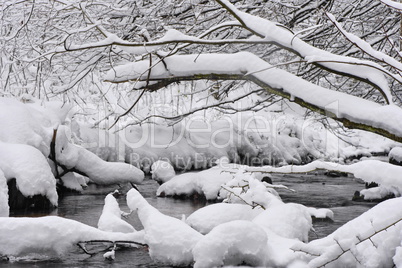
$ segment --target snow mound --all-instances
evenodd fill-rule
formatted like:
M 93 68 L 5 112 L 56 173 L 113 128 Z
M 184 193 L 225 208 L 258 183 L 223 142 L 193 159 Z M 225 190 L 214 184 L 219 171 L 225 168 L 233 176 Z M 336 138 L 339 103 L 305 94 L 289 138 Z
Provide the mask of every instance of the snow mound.
M 188 224 L 196 230 L 203 234 L 207 234 L 215 227 L 221 224 L 232 221 L 237 220 L 247 220 L 251 221 L 253 219 L 262 212 L 265 211 L 261 208 L 257 207 L 253 209 L 251 206 L 243 204 L 221 203 L 216 203 L 199 209 L 191 214 L 186 220 L 187 225 Z
M 239 265 L 262 266 L 266 265 L 266 257 L 269 253 L 267 242 L 268 238 L 264 230 L 257 225 L 249 221 L 242 221 L 238 220 L 222 224 L 216 227 L 208 234 L 203 237 L 196 245 L 193 250 L 194 258 L 195 262 L 194 267 L 199 268 L 217 267 L 225 265 Z
M 375 187 L 361 190 L 360 193 L 364 198 L 364 200 L 381 200 L 385 198 L 396 197 L 402 196 L 399 190 L 395 187 L 391 186 L 378 186 L 380 187 Z
M 332 210 L 324 208 L 318 208 L 308 207 L 307 210 L 312 217 L 319 219 L 329 219 L 334 220 L 334 214 Z
M 208 200 L 214 200 L 218 198 L 218 194 L 220 190 L 222 185 L 232 179 L 233 175 L 230 173 L 226 172 L 220 167 L 216 166 L 206 170 L 198 172 L 188 173 L 177 175 L 167 182 L 163 184 L 159 187 L 157 191 L 157 195 L 173 196 L 178 195 L 176 196 L 184 195 L 189 196 L 195 193 L 202 195 Z
M 130 233 L 136 231 L 133 226 L 128 223 L 121 218 L 122 213 L 120 209 L 119 205 L 116 199 L 113 195 L 113 193 L 111 193 L 106 196 L 104 205 L 103 210 L 98 222 L 98 229 L 105 231 L 112 232 Z
M 61 177 L 62 183 L 63 186 L 69 189 L 74 190 L 79 192 L 83 191 L 83 187 L 87 187 L 87 183 L 89 182 L 89 178 L 86 177 L 74 172 L 69 172 Z
M 60 255 L 64 253 L 79 242 L 83 242 L 92 240 L 129 241 L 137 242 L 139 234 L 135 233 L 126 234 L 120 233 L 109 233 L 81 223 L 76 221 L 54 216 L 36 218 L 0 218 L 0 255 L 13 256 L 21 256 L 38 253 L 48 256 Z
M 50 147 L 49 147 L 52 135 L 52 122 L 48 117 L 29 106 L 22 103 L 14 99 L 4 98 L 0 98 L 0 129 L 2 130 L 0 133 L 0 141 L 11 143 L 24 144 L 30 145 L 40 150 L 44 156 L 48 156 L 50 152 Z
M 41 195 L 47 197 L 51 203 L 56 207 L 58 203 L 58 195 L 56 191 L 56 180 L 46 159 L 40 151 L 34 147 L 23 144 L 12 144 L 0 142 L 0 168 L 4 173 L 5 177 L 9 180 L 15 178 L 19 190 L 24 196 L 28 197 L 36 195 Z
M 225 184 L 221 186 L 221 189 L 219 195 L 221 198 L 225 198 L 223 202 L 234 203 L 245 203 L 252 207 L 260 206 L 265 209 L 270 206 L 283 203 L 279 195 L 273 187 L 284 188 L 280 185 L 274 185 L 264 182 L 263 182 L 256 178 L 262 175 L 256 172 L 252 174 L 246 173 L 244 169 L 239 169 L 232 179 Z
M 402 163 L 402 147 L 395 147 L 391 149 L 388 155 L 389 160 L 390 162 L 394 161 L 398 163 Z
M 64 126 L 59 126 L 57 133 L 56 144 L 56 158 L 59 163 L 70 169 L 74 168 L 84 173 L 94 182 L 98 184 L 112 184 L 126 182 L 141 183 L 144 178 L 144 173 L 139 169 L 129 164 L 118 162 L 108 162 L 104 161 L 94 154 L 80 146 L 73 144 L 69 142 L 70 132 L 68 127 Z
M 173 167 L 170 163 L 166 161 L 158 160 L 151 165 L 151 168 L 152 178 L 160 184 L 164 183 L 168 181 L 176 175 L 176 173 Z
M 127 203 L 130 209 L 137 212 L 140 220 L 144 228 L 144 236 L 145 242 L 149 247 L 149 252 L 150 256 L 153 260 L 167 265 L 182 266 L 190 265 L 193 261 L 192 249 L 195 245 L 202 237 L 202 235 L 182 221 L 178 219 L 162 214 L 148 203 L 137 190 L 131 189 L 127 194 Z
M 269 207 L 255 218 L 254 218 L 253 222 L 264 228 L 269 230 L 282 237 L 292 239 L 297 239 L 301 241 L 308 242 L 308 234 L 312 226 L 312 220 L 307 208 L 301 205 L 292 203 L 286 203 L 286 204 L 271 206 Z

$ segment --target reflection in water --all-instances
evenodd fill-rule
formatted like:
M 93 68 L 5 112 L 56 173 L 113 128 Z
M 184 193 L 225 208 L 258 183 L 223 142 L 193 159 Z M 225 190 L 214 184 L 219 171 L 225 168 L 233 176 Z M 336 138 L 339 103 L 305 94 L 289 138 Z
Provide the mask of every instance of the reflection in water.
M 326 236 L 345 223 L 366 211 L 376 204 L 372 203 L 352 202 L 351 198 L 356 190 L 360 190 L 365 186 L 362 182 L 354 178 L 340 177 L 333 178 L 322 175 L 272 175 L 273 184 L 282 184 L 294 189 L 295 193 L 283 190 L 279 192 L 284 202 L 293 202 L 315 207 L 324 207 L 332 209 L 335 215 L 335 222 L 321 221 L 313 223 L 316 233 L 311 234 L 310 239 L 316 239 Z M 106 261 L 101 254 L 90 256 L 82 252 L 79 248 L 75 247 L 68 254 L 56 259 L 50 259 L 39 256 L 33 258 L 17 259 L 10 262 L 0 261 L 1 267 L 38 267 L 163 267 L 152 262 L 146 248 L 128 249 L 116 251 L 116 259 L 112 261 Z M 94 185 L 90 185 L 82 194 L 67 193 L 60 198 L 58 208 L 50 212 L 43 213 L 26 213 L 25 211 L 13 212 L 11 216 L 33 216 L 56 215 L 75 220 L 96 227 L 104 204 L 104 199 L 108 193 L 113 192 L 118 186 L 103 187 Z M 193 200 L 186 200 L 167 198 L 157 198 L 155 195 L 158 184 L 154 181 L 147 178 L 142 185 L 138 185 L 139 190 L 149 203 L 163 213 L 181 219 L 182 215 L 187 216 L 205 205 L 205 201 Z M 141 223 L 134 212 L 126 219 L 138 230 L 142 229 Z M 130 212 L 123 194 L 118 200 L 122 211 Z M 124 189 L 120 188 L 121 192 L 126 193 L 130 188 Z

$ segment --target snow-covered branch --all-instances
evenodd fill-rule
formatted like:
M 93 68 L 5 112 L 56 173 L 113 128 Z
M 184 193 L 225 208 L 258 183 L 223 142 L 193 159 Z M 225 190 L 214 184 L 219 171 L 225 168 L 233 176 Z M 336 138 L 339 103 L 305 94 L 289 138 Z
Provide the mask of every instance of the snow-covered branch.
M 159 83 L 165 84 L 186 80 L 212 79 L 231 80 L 248 80 L 253 82 L 272 93 L 288 99 L 312 110 L 331 117 L 342 122 L 346 127 L 366 130 L 374 132 L 397 141 L 402 141 L 402 123 L 392 119 L 402 116 L 402 110 L 394 105 L 382 106 L 376 103 L 343 93 L 334 91 L 318 86 L 282 70 L 275 68 L 255 55 L 247 52 L 242 52 L 234 54 L 212 54 L 190 55 L 175 55 L 168 57 L 164 60 L 167 68 L 161 63 L 155 65 L 149 77 L 150 84 Z M 107 73 L 104 80 L 115 83 L 138 80 L 146 81 L 148 77 L 146 71 L 149 67 L 148 61 L 140 61 L 116 67 Z
M 397 10 L 402 11 L 402 3 L 396 2 L 397 1 L 387 0 L 379 0 L 379 1 L 388 6 Z
M 391 95 L 387 81 L 382 73 L 378 72 L 367 66 L 352 67 L 341 64 L 333 64 L 333 62 L 367 63 L 367 61 L 357 59 L 333 54 L 327 51 L 322 50 L 308 44 L 299 38 L 290 30 L 283 26 L 265 19 L 240 11 L 232 4 L 227 0 L 217 0 L 219 3 L 242 23 L 246 29 L 248 29 L 253 33 L 266 41 L 269 41 L 298 54 L 303 58 L 308 59 L 314 58 L 317 61 L 327 62 L 325 63 L 318 63 L 318 65 L 333 72 L 357 78 L 366 82 L 368 82 L 380 90 L 387 103 L 391 103 L 392 101 Z M 368 71 L 371 75 L 366 75 Z M 370 65 L 375 63 L 370 63 Z
M 335 18 L 330 12 L 326 12 L 327 17 L 346 38 L 353 44 L 364 52 L 377 60 L 382 62 L 395 69 L 400 73 L 402 72 L 402 63 L 391 57 L 379 51 L 372 48 L 372 46 L 365 41 L 353 34 L 346 31 L 342 26 Z M 396 80 L 402 83 L 401 77 L 391 76 Z

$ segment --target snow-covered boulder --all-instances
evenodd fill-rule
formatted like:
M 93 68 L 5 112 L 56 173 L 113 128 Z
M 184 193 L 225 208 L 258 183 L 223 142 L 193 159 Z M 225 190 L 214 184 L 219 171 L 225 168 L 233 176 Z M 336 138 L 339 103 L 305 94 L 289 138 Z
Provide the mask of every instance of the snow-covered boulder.
M 311 217 L 317 219 L 327 219 L 334 220 L 334 213 L 332 210 L 325 208 L 319 208 L 307 207 L 307 210 Z
M 196 245 L 193 250 L 194 260 L 195 261 L 194 268 L 200 268 L 219 267 L 225 265 L 238 265 L 261 266 L 266 266 L 269 254 L 269 250 L 267 242 L 269 239 L 263 229 L 256 224 L 249 221 L 244 221 L 238 220 L 219 225 L 201 239 Z
M 197 210 L 187 217 L 186 223 L 198 231 L 203 234 L 207 234 L 215 227 L 221 224 L 232 221 L 237 220 L 246 220 L 251 221 L 258 215 L 264 211 L 261 207 L 252 208 L 251 206 L 243 204 L 215 203 L 204 207 Z
M 190 196 L 195 193 L 205 197 L 208 200 L 214 200 L 218 198 L 218 194 L 220 190 L 222 185 L 227 182 L 233 178 L 232 174 L 228 172 L 224 172 L 224 169 L 217 166 L 209 169 L 198 172 L 187 173 L 183 174 L 177 175 L 167 182 L 163 184 L 158 188 L 157 193 L 158 196 Z
M 402 165 L 402 147 L 395 147 L 391 149 L 388 155 L 389 160 L 389 164 L 390 163 L 397 165 Z
M 253 222 L 264 228 L 269 230 L 284 238 L 295 239 L 306 242 L 308 241 L 308 234 L 312 226 L 312 221 L 311 216 L 307 208 L 301 205 L 292 203 L 286 203 L 286 204 L 271 206 L 269 207 L 263 212 L 253 219 Z
M 35 147 L 24 144 L 15 144 L 0 142 L 0 168 L 8 180 L 16 178 L 16 184 L 19 191 L 26 197 L 31 197 L 36 195 L 40 195 L 47 198 L 51 203 L 52 205 L 57 206 L 58 202 L 58 195 L 56 191 L 56 180 L 44 155 L 37 149 Z
M 82 192 L 84 188 L 88 186 L 87 183 L 89 182 L 89 178 L 74 172 L 69 172 L 67 173 L 61 177 L 62 184 L 65 188 L 79 192 Z
M 151 165 L 151 168 L 152 178 L 160 184 L 162 184 L 168 181 L 176 175 L 176 173 L 173 167 L 170 163 L 166 161 L 158 160 Z
M 367 189 L 364 189 L 360 191 L 360 196 L 357 198 L 362 198 L 365 200 L 371 201 L 375 200 L 379 201 L 395 197 L 400 197 L 401 195 L 400 191 L 396 187 L 390 186 L 380 186 L 376 187 L 372 187 Z
M 182 266 L 190 265 L 193 261 L 193 257 L 192 250 L 195 245 L 203 236 L 198 232 L 182 221 L 178 219 L 163 214 L 149 204 L 136 189 L 131 189 L 127 194 L 127 203 L 130 209 L 137 212 L 140 220 L 144 228 L 144 238 L 145 242 L 149 247 L 149 252 L 150 256 L 153 260 L 167 265 Z
M 125 221 L 121 218 L 122 212 L 116 199 L 113 194 L 116 192 L 111 193 L 106 196 L 104 205 L 103 210 L 98 222 L 98 229 L 105 231 L 112 232 L 130 233 L 136 231 L 132 225 Z

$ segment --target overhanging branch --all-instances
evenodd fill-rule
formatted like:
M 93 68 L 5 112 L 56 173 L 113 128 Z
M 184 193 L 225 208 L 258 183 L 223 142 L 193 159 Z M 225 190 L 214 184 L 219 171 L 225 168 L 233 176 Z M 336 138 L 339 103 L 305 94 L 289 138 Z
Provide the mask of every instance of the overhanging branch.
M 270 86 L 264 82 L 255 77 L 251 75 L 246 76 L 242 75 L 226 74 L 216 74 L 213 73 L 209 74 L 197 74 L 189 76 L 173 77 L 168 78 L 161 80 L 147 87 L 154 91 L 173 83 L 183 81 L 206 80 L 244 80 L 253 82 L 270 93 L 274 94 L 289 100 L 301 106 L 325 116 L 329 117 L 342 123 L 346 127 L 350 129 L 358 129 L 367 131 L 381 135 L 390 139 L 398 142 L 402 142 L 402 137 L 396 135 L 386 130 L 366 124 L 352 121 L 346 118 L 338 117 L 332 112 L 321 108 L 300 98 L 296 97 L 292 97 L 289 93 L 285 92 L 280 88 L 275 88 Z

